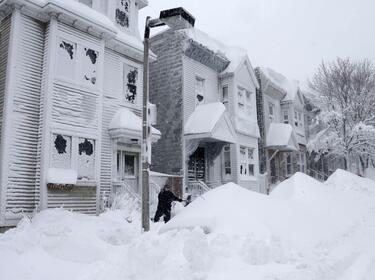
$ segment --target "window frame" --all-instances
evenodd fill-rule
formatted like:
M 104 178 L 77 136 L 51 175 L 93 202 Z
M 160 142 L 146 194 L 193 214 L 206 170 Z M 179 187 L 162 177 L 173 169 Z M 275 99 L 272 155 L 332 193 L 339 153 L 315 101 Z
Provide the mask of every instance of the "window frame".
M 114 22 L 117 27 L 123 31 L 130 31 L 132 27 L 132 1 L 130 0 L 117 0 L 115 3 L 114 18 Z M 127 17 L 127 27 L 125 24 L 124 26 L 120 24 L 117 17 L 119 12 L 123 12 Z M 123 1 L 125 1 L 129 3 L 128 10 L 121 11 L 121 6 L 120 2 Z
M 228 144 L 223 147 L 222 158 L 222 168 L 223 178 L 225 179 L 232 176 L 232 171 L 231 152 L 231 148 L 230 144 Z M 229 164 L 227 167 L 226 163 L 229 162 Z M 228 158 L 228 162 L 227 160 Z M 230 172 L 227 172 L 228 171 Z
M 194 84 L 194 93 L 195 107 L 199 106 L 199 105 L 207 103 L 206 102 L 206 79 L 198 75 L 195 75 Z M 202 96 L 202 100 L 200 101 L 199 102 L 198 95 Z M 198 85 L 201 81 L 202 85 L 198 87 Z
M 221 100 L 223 104 L 227 107 L 229 103 L 229 86 L 228 84 L 224 84 L 223 86 L 222 84 L 221 91 Z M 226 95 L 225 97 L 225 92 L 224 90 L 226 87 Z
M 268 102 L 268 113 L 270 122 L 273 123 L 275 120 L 275 112 L 276 106 L 273 102 L 269 101 Z M 272 110 L 269 110 L 271 109 L 272 107 Z M 271 112 L 272 111 L 272 114 Z
M 64 131 L 57 130 L 51 132 L 50 158 L 49 168 L 56 168 L 76 170 L 77 174 L 77 181 L 76 185 L 80 185 L 84 184 L 95 185 L 98 183 L 98 176 L 96 171 L 98 167 L 99 162 L 98 161 L 98 139 L 90 135 L 86 135 L 71 133 Z M 94 159 L 93 168 L 93 179 L 79 179 L 78 169 L 78 165 L 79 149 L 80 139 L 87 139 L 93 142 L 93 155 Z M 54 144 L 55 135 L 61 135 L 64 137 L 68 137 L 71 139 L 70 156 L 70 168 L 63 168 L 54 166 L 53 161 L 53 149 L 55 149 Z
M 139 65 L 136 64 L 129 61 L 121 60 L 122 75 L 121 78 L 121 99 L 125 101 L 124 102 L 130 106 L 135 106 L 135 107 L 139 105 L 141 101 L 141 97 L 140 96 L 142 93 L 141 84 L 141 80 L 142 78 Z M 129 72 L 125 74 L 126 67 L 136 69 L 137 71 L 136 90 L 135 102 L 134 103 L 127 100 L 126 95 L 127 97 L 126 90 L 127 90 L 126 85 L 127 84 L 125 76 L 131 72 Z
M 255 148 L 241 145 L 239 147 L 239 176 L 243 179 L 247 179 L 251 178 L 255 176 Z
M 101 47 L 98 46 L 67 34 L 63 34 L 59 33 L 56 37 L 56 51 L 54 56 L 55 58 L 54 75 L 56 80 L 62 82 L 85 88 L 91 90 L 99 91 L 102 82 L 101 75 L 102 58 L 103 54 Z M 74 65 L 72 66 L 74 69 L 74 73 L 73 77 L 64 76 L 63 74 L 59 73 L 60 67 L 59 68 L 60 61 L 58 56 L 60 47 L 60 44 L 62 41 L 66 41 L 75 45 L 76 46 L 75 53 L 73 60 Z M 89 83 L 83 79 L 85 73 L 84 60 L 86 57 L 85 52 L 85 48 L 95 51 L 97 56 L 95 66 L 96 64 L 96 83 Z

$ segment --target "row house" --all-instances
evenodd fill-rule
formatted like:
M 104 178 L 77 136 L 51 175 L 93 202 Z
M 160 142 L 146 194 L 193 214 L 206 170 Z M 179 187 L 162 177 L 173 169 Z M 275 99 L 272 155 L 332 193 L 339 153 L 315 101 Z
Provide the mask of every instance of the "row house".
M 307 122 L 304 97 L 298 85 L 298 81 L 290 81 L 281 74 L 269 68 L 258 68 L 255 70 L 260 86 L 257 95 L 258 122 L 261 136 L 259 143 L 260 165 L 261 173 L 266 173 L 268 178 L 269 185 L 282 181 L 297 172 L 302 172 L 307 173 L 307 167 L 306 163 L 307 153 L 306 149 L 307 141 Z
M 257 125 L 256 104 L 256 91 L 258 83 L 246 51 L 238 48 L 232 48 L 225 45 L 196 28 L 190 28 L 176 31 L 168 29 L 155 35 L 151 39 L 151 49 L 157 56 L 157 60 L 151 63 L 150 78 L 150 101 L 158 107 L 156 128 L 161 131 L 162 137 L 154 146 L 152 150 L 152 169 L 159 172 L 184 176 L 184 184 L 187 188 L 205 190 L 230 182 L 234 182 L 246 188 L 258 191 L 259 187 L 257 179 L 259 174 L 258 147 L 259 130 Z
M 143 44 L 138 31 L 138 11 L 147 5 L 147 0 L 2 0 L 0 4 L 1 19 L 0 36 L 0 226 L 14 226 L 22 216 L 37 210 L 55 207 L 61 207 L 94 215 L 100 211 L 100 201 L 105 201 L 117 186 L 129 188 L 135 193 L 139 193 L 141 122 Z M 152 140 L 157 141 L 161 136 L 158 130 L 152 128 Z

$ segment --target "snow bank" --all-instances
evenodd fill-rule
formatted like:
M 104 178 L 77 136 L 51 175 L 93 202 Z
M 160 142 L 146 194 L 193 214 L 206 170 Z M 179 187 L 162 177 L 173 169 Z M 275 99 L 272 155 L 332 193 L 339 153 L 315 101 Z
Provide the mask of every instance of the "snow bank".
M 132 201 L 125 197 L 119 200 L 116 208 L 97 217 L 82 215 L 58 209 L 42 211 L 31 220 L 25 217 L 17 228 L 0 235 L 0 264 L 1 278 L 9 280 L 27 279 L 31 280 L 70 279 L 88 280 L 121 279 L 145 280 L 152 279 L 216 279 L 256 279 L 301 280 L 324 279 L 331 280 L 375 280 L 375 200 L 372 191 L 374 182 L 339 170 L 323 184 L 299 172 L 276 187 L 270 196 L 252 192 L 232 183 L 217 188 L 205 194 L 185 208 L 177 207 L 176 215 L 168 224 L 158 223 L 151 225 L 151 232 L 140 234 L 140 215 Z

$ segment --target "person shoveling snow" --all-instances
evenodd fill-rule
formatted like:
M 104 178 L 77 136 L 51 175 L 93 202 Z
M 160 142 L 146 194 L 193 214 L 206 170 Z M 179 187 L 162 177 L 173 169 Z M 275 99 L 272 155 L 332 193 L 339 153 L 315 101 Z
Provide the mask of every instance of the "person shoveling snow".
M 163 188 L 158 195 L 158 204 L 156 214 L 155 212 L 154 222 L 158 222 L 163 215 L 164 217 L 164 222 L 166 223 L 170 220 L 171 216 L 171 212 L 172 202 L 175 201 L 182 202 L 182 199 L 179 198 L 175 196 L 171 190 L 171 185 L 170 187 L 167 183 Z

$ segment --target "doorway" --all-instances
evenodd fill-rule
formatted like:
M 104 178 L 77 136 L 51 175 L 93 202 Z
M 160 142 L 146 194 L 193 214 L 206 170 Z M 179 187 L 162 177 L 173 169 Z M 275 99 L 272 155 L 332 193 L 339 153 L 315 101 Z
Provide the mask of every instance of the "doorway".
M 117 150 L 116 167 L 117 173 L 116 178 L 118 181 L 122 181 L 128 184 L 132 189 L 135 193 L 140 193 L 138 181 L 139 179 L 139 170 L 138 165 L 139 159 L 139 154 L 130 152 L 123 150 Z
M 204 182 L 206 182 L 206 161 L 205 148 L 203 147 L 198 147 L 196 151 L 190 156 L 188 164 L 188 177 L 189 181 L 196 181 L 200 180 Z

